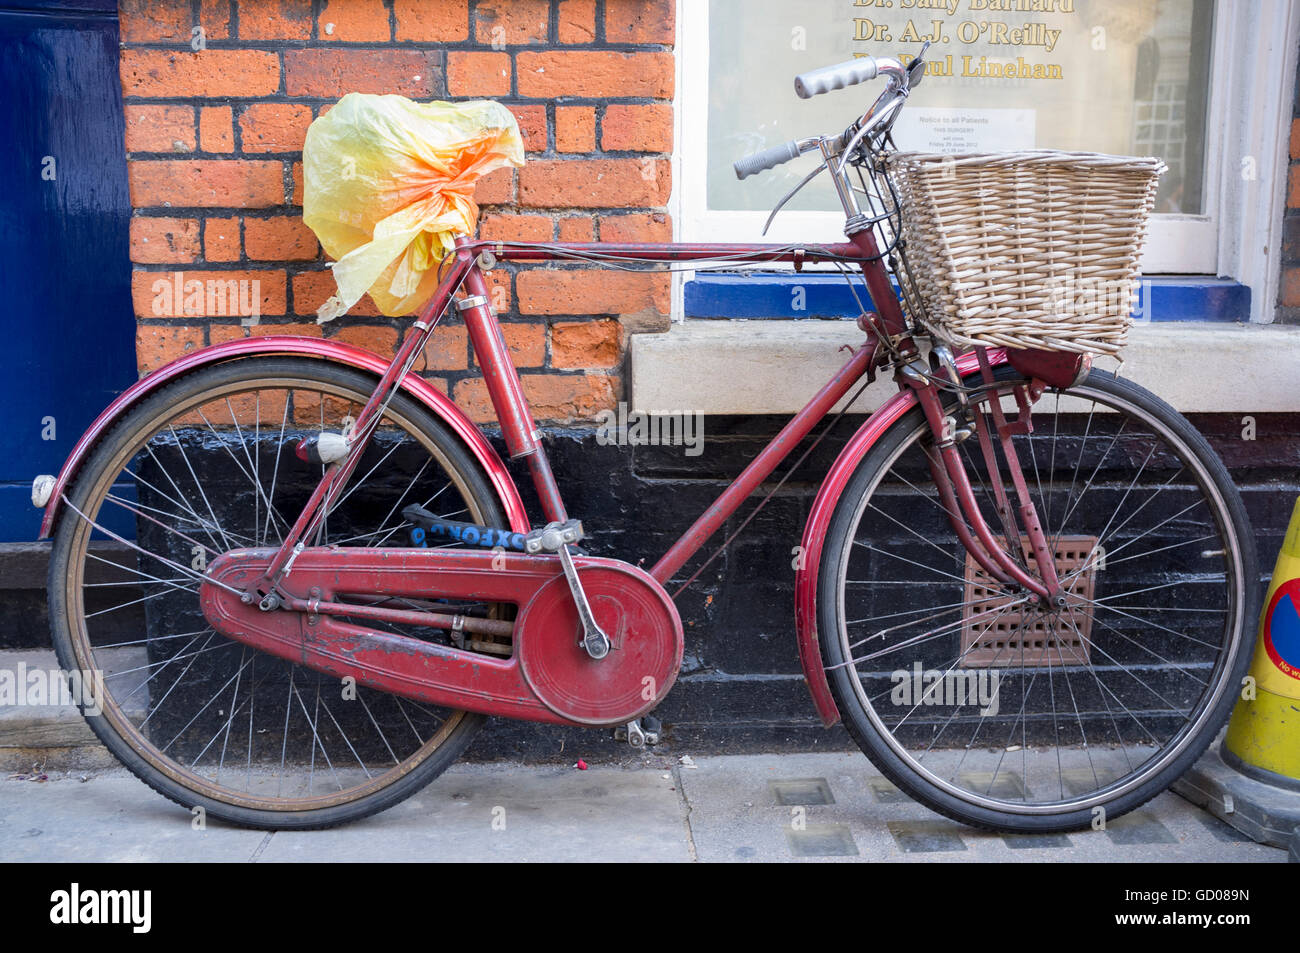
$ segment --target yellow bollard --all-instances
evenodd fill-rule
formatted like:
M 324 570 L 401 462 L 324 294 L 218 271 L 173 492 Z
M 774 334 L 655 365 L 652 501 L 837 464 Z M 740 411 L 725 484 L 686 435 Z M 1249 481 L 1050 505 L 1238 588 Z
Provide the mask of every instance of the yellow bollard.
M 1254 680 L 1252 700 L 1249 686 L 1234 708 L 1223 745 L 1224 761 L 1246 774 L 1284 787 L 1300 786 L 1300 500 L 1297 500 L 1264 603 L 1250 675 Z
M 1263 606 L 1257 642 L 1249 674 L 1251 681 L 1243 685 L 1222 744 L 1210 750 L 1172 787 L 1174 791 L 1258 842 L 1289 850 L 1300 860 L 1300 499 L 1296 502 Z

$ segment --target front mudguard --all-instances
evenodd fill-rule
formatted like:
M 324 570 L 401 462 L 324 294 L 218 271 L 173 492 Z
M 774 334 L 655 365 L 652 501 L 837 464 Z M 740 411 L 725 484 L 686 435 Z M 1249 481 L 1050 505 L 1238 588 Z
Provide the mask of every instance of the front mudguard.
M 829 728 L 841 719 L 827 680 L 819 642 L 817 596 L 820 563 L 826 534 L 835 509 L 847 484 L 864 457 L 884 434 L 910 410 L 919 404 L 914 391 L 909 388 L 896 394 L 872 414 L 846 445 L 828 472 L 815 499 L 803 533 L 800 552 L 800 568 L 796 571 L 795 590 L 796 631 L 800 661 L 816 709 L 824 724 Z M 957 357 L 956 364 L 958 372 L 963 378 L 979 371 L 977 355 L 972 351 Z M 1008 353 L 1002 349 L 989 349 L 988 362 L 994 367 L 1008 362 Z
M 99 439 L 136 405 L 180 376 L 219 363 L 249 356 L 301 356 L 344 365 L 375 375 L 376 384 L 390 363 L 373 353 L 340 342 L 292 336 L 269 336 L 236 340 L 204 348 L 177 359 L 136 382 L 107 407 L 76 443 L 61 471 L 46 507 L 39 538 L 46 539 L 55 531 L 64 495 Z M 450 399 L 420 377 L 407 375 L 401 390 L 444 422 L 480 464 L 499 497 L 512 530 L 525 533 L 530 529 L 527 514 L 508 470 L 479 430 Z

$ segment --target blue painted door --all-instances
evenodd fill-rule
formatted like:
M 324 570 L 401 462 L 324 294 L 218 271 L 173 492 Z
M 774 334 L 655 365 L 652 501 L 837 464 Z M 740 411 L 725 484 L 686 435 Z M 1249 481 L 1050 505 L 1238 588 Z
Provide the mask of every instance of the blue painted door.
M 33 540 L 38 532 L 40 513 L 30 505 L 30 484 L 36 473 L 57 473 L 84 428 L 136 377 L 128 243 L 130 209 L 124 151 L 124 124 L 118 68 L 118 28 L 115 2 L 86 0 L 73 6 L 33 0 L 15 3 L 0 1 L 0 172 L 0 417 L 5 433 L 0 461 L 0 542 Z

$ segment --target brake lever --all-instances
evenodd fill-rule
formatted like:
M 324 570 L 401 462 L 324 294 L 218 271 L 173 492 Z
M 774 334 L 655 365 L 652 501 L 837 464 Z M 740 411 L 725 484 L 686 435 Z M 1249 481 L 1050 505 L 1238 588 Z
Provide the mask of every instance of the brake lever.
M 840 175 L 851 160 L 863 139 L 869 135 L 878 132 L 888 133 L 909 93 L 905 89 L 896 91 L 895 97 L 879 112 L 873 110 L 868 121 L 863 122 L 840 154 L 840 159 L 836 172 Z
M 827 168 L 826 163 L 821 163 L 790 191 L 784 196 L 771 212 L 765 224 L 761 234 L 765 235 L 775 217 L 788 201 L 819 174 Z

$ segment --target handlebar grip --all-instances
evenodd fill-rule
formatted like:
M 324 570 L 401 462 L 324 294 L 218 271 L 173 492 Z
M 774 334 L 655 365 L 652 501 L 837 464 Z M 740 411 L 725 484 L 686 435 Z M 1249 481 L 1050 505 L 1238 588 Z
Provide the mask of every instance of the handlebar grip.
M 817 69 L 798 75 L 794 80 L 795 91 L 800 98 L 808 99 L 813 96 L 872 80 L 879 74 L 875 60 L 868 55 L 845 62 Z
M 798 141 L 790 141 L 745 157 L 733 163 L 733 168 L 738 179 L 742 180 L 748 176 L 767 170 L 798 157 L 800 153 Z

